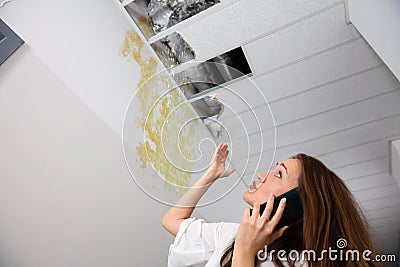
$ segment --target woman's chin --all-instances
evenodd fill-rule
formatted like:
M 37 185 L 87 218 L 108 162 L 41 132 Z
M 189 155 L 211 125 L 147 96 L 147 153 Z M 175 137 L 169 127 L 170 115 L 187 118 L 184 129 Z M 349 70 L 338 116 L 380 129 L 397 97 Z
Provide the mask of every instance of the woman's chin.
M 247 204 L 252 205 L 252 203 L 250 195 L 251 194 L 248 190 L 246 191 L 242 194 L 242 198 Z

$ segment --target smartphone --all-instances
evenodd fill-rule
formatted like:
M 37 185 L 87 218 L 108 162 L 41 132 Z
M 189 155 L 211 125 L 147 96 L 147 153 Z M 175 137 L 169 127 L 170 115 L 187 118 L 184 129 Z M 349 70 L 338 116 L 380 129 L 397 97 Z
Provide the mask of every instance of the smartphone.
M 281 198 L 286 198 L 286 206 L 282 215 L 282 217 L 275 229 L 278 229 L 295 221 L 303 217 L 303 211 L 298 187 L 295 188 L 280 195 L 274 198 L 274 203 L 272 213 L 270 218 L 272 218 L 276 212 L 280 202 Z M 260 216 L 264 211 L 266 207 L 267 202 L 260 205 Z M 252 208 L 250 211 L 250 216 L 252 213 Z

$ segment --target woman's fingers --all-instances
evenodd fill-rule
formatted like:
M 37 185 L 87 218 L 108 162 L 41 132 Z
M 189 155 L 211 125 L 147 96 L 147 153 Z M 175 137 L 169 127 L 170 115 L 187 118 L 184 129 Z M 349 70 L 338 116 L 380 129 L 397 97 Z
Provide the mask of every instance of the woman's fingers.
M 221 178 L 223 177 L 227 177 L 231 175 L 235 170 L 234 168 L 230 168 L 226 170 L 225 170 L 223 174 L 222 173 Z
M 242 222 L 243 222 L 247 221 L 250 217 L 250 208 L 245 208 L 244 213 L 242 218 Z
M 227 151 L 228 145 L 224 143 L 220 143 L 217 147 L 215 153 L 216 156 L 225 156 L 225 155 Z
M 260 216 L 267 219 L 271 218 L 270 217 L 273 209 L 274 199 L 274 195 L 271 193 L 268 200 L 266 207 L 262 215 Z
M 216 150 L 216 154 L 219 154 L 220 153 L 222 149 L 223 143 L 221 143 L 217 146 Z
M 253 219 L 253 221 L 256 221 L 259 216 L 260 212 L 260 203 L 256 202 L 254 202 L 253 207 L 252 215 L 251 216 Z
M 286 205 L 286 198 L 282 198 L 280 202 L 276 212 L 272 218 L 271 221 L 272 224 L 273 222 L 274 227 L 276 226 L 282 217 L 282 215 Z
M 228 145 L 224 143 L 222 143 L 221 148 L 221 152 L 224 153 L 225 153 L 225 152 L 227 149 Z
M 224 152 L 224 156 L 226 159 L 227 155 L 228 157 L 229 151 L 227 148 Z
M 277 231 L 274 230 L 280 218 L 281 218 L 284 205 L 281 204 L 286 201 L 282 201 L 279 206 L 277 213 L 270 221 L 265 217 L 260 216 L 260 203 L 254 201 L 253 207 L 253 211 L 250 216 L 250 208 L 245 208 L 240 227 L 238 233 L 236 237 L 236 242 L 247 245 L 252 247 L 261 248 L 266 245 L 270 244 L 282 236 L 288 227 L 286 226 L 282 228 Z M 269 206 L 272 207 L 273 203 L 274 196 L 272 195 L 269 200 Z M 270 216 L 271 211 L 267 211 L 262 214 Z
M 221 156 L 224 152 L 223 150 L 223 146 L 224 144 L 222 143 L 218 145 L 215 151 L 215 155 L 217 156 Z

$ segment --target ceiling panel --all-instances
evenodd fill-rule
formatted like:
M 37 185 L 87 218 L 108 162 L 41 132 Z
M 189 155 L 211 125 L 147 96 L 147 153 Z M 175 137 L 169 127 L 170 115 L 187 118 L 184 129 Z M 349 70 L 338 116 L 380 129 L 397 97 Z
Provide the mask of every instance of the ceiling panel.
M 371 226 L 375 227 L 391 225 L 398 223 L 400 220 L 400 215 L 387 217 L 381 218 L 372 219 L 368 222 L 372 225 Z M 393 200 L 397 200 L 400 196 L 390 196 L 392 197 L 387 197 L 383 199 L 388 199 L 392 201 L 388 203 L 387 206 L 391 205 L 397 202 L 392 202 Z M 371 201 L 366 201 L 362 204 L 366 203 L 370 203 L 373 201 L 377 201 L 375 200 L 369 200 Z M 379 206 L 379 208 L 385 207 L 383 206 Z M 380 199 L 376 200 L 378 201 L 382 200 Z
M 400 87 L 400 83 L 388 69 L 386 66 L 380 66 L 353 76 L 347 77 L 334 83 L 331 83 L 305 91 L 299 95 L 289 96 L 269 103 L 277 125 L 281 125 L 325 111 L 340 107 L 346 105 L 384 93 Z M 256 112 L 260 109 L 264 112 L 266 103 L 255 99 L 262 96 L 257 92 L 252 93 L 247 90 L 249 96 L 241 96 L 239 92 L 233 90 L 238 88 L 230 88 L 232 91 L 224 90 L 217 93 L 218 98 L 225 103 L 226 107 L 222 119 L 228 121 L 230 117 L 250 109 Z M 305 104 L 315 99 L 311 105 Z M 257 104 L 261 105 L 255 106 Z
M 374 232 L 378 232 L 379 234 L 394 233 L 399 233 L 400 227 L 399 225 L 389 225 L 391 226 L 378 227 L 374 227 L 373 230 Z
M 390 254 L 396 254 L 398 246 L 398 241 L 400 236 L 399 233 L 391 233 L 383 234 L 378 232 L 377 234 L 375 233 L 376 234 L 373 233 L 374 240 L 378 247 L 378 251 L 381 251 L 381 253 Z M 398 263 L 391 264 L 387 262 L 385 266 L 393 267 L 398 267 Z
M 310 139 L 306 141 L 292 144 L 278 148 L 276 157 L 281 159 L 298 152 L 305 152 L 317 156 L 321 156 L 354 146 L 360 145 L 378 140 L 387 139 L 394 136 L 400 136 L 400 114 L 383 119 L 377 120 L 354 127 L 350 127 L 345 130 L 335 132 L 331 134 Z
M 230 84 L 229 86 L 222 88 L 215 92 L 215 95 L 223 102 L 226 107 L 222 115 L 223 119 L 230 117 L 238 113 L 247 111 L 262 106 L 269 103 L 269 101 L 263 93 L 259 85 L 255 84 L 254 79 L 246 79 Z
M 179 31 L 196 52 L 196 59 L 202 61 L 213 57 L 252 40 L 258 38 L 275 31 L 279 28 L 287 27 L 295 22 L 306 18 L 309 16 L 322 11 L 336 5 L 342 4 L 342 2 L 337 0 L 312 0 L 305 2 L 301 0 L 284 1 L 272 0 L 267 1 L 249 0 L 242 0 L 227 7 L 221 12 L 214 13 L 185 27 Z
M 285 28 L 267 36 L 250 43 L 245 46 L 250 61 L 256 73 L 265 73 L 289 64 L 338 45 L 361 37 L 352 24 L 346 24 L 344 4 L 341 4 L 323 12 L 297 23 L 290 27 Z
M 371 210 L 366 212 L 367 217 L 371 219 L 378 218 L 388 217 L 393 216 L 399 216 L 400 214 L 400 209 L 398 205 L 395 205 L 391 206 L 378 209 Z
M 323 135 L 325 135 L 343 129 L 392 115 L 400 114 L 400 93 L 399 90 L 356 103 L 311 117 L 306 119 L 296 121 L 290 124 L 277 128 L 278 145 L 285 145 L 294 142 L 300 142 Z
M 372 158 L 374 158 L 388 155 L 388 151 L 385 144 L 391 139 L 396 136 L 400 136 L 400 115 L 396 115 L 385 119 L 379 120 L 336 133 L 325 136 L 319 137 L 292 145 L 282 147 L 277 149 L 276 154 L 276 159 L 281 160 L 285 159 L 292 155 L 302 152 L 308 154 L 321 158 L 325 155 L 325 162 L 329 162 L 330 155 L 336 155 L 336 159 L 331 162 L 332 166 L 338 167 L 359 161 L 371 159 L 370 157 L 365 159 L 365 154 L 362 159 L 352 158 L 347 162 L 348 158 L 344 155 L 345 160 L 341 160 L 340 164 L 335 161 L 341 158 L 339 154 L 341 150 L 347 150 L 354 147 L 358 151 L 357 146 L 365 146 L 366 148 L 376 152 Z M 232 140 L 235 147 L 240 146 L 242 154 L 236 155 L 235 160 L 241 159 L 247 157 L 247 150 L 250 149 L 250 153 L 255 156 L 261 152 L 260 137 L 262 133 L 257 133 L 248 136 L 250 143 L 250 148 L 247 147 L 247 138 L 246 136 Z M 262 132 L 264 139 L 264 150 L 268 150 L 266 146 L 272 138 L 273 131 Z
M 323 156 L 318 156 L 318 158 L 331 168 L 335 169 L 344 167 L 358 163 L 360 163 L 385 157 L 387 169 L 389 169 L 388 158 L 388 150 L 387 148 L 389 140 L 384 139 L 351 147 L 341 150 L 330 153 Z
M 313 116 L 297 120 L 292 123 L 277 127 L 278 146 L 283 146 L 295 142 L 300 142 L 305 141 L 309 138 L 314 138 L 318 136 L 324 135 L 359 124 L 393 115 L 400 114 L 400 92 L 396 89 L 380 95 L 355 102 L 351 105 L 347 105 L 325 112 L 321 112 Z M 227 127 L 231 129 L 236 128 L 230 132 L 232 138 L 239 138 L 240 134 L 247 135 L 270 129 L 274 126 L 274 122 L 267 105 L 264 106 L 257 109 L 245 111 L 229 117 L 221 119 L 221 122 Z M 236 127 L 244 127 L 244 131 L 239 131 Z M 377 107 L 370 111 L 371 106 Z M 294 137 L 292 132 L 297 132 Z M 313 100 L 318 102 L 318 99 Z
M 392 196 L 399 195 L 400 193 L 399 187 L 395 184 L 391 184 L 391 185 L 382 186 L 364 190 L 360 191 L 354 193 L 356 199 L 362 202 L 367 200 L 371 200 L 380 198 L 383 196 L 387 197 Z
M 388 157 L 382 157 L 380 158 L 374 159 L 350 164 L 340 168 L 333 168 L 333 171 L 341 178 L 346 181 L 354 179 L 361 177 L 369 176 L 377 174 L 388 173 L 389 171 Z
M 274 150 L 275 144 L 275 132 L 272 128 L 271 130 L 262 132 L 258 132 L 254 134 L 248 136 L 244 136 L 240 138 L 234 139 L 232 143 L 234 150 L 240 154 L 236 155 L 235 160 L 246 158 L 253 155 L 258 155 L 262 151 Z
M 366 210 L 370 210 L 383 208 L 388 206 L 392 206 L 393 204 L 400 203 L 400 194 L 398 195 L 391 196 L 387 197 L 384 197 L 377 199 L 366 201 L 361 202 L 360 205 Z M 388 218 L 384 219 L 383 218 L 379 218 L 375 220 L 371 220 L 370 223 L 374 226 L 381 226 L 394 224 L 398 224 L 400 221 L 400 216 L 396 216 L 389 219 Z
M 261 88 L 265 96 L 270 102 L 311 89 L 315 87 L 321 86 L 375 67 L 383 64 L 382 62 L 369 46 L 363 39 L 354 41 L 301 61 L 294 64 L 265 75 L 258 74 L 254 79 L 255 83 Z M 242 83 L 243 89 L 239 89 L 239 92 L 244 91 L 247 85 Z M 279 54 L 279 51 L 274 52 Z
M 282 125 L 323 112 L 348 105 L 400 88 L 400 83 L 386 67 L 379 67 L 347 78 L 303 93 L 292 97 L 288 97 L 275 102 L 271 103 L 271 107 L 277 126 Z
M 383 174 L 369 175 L 345 181 L 347 186 L 354 192 L 365 190 L 371 188 L 388 185 L 393 184 L 393 177 L 387 173 L 381 173 Z
M 221 117 L 220 121 L 221 121 L 223 125 L 229 129 L 233 129 L 229 133 L 232 139 L 233 138 L 245 137 L 246 135 L 250 135 L 254 133 L 274 128 L 275 122 L 271 112 L 267 105 L 265 105 L 257 109 L 241 112 L 229 117 Z M 243 131 L 238 129 L 242 127 Z
M 377 78 L 380 72 L 388 79 L 381 86 L 383 87 L 372 92 L 380 90 L 386 90 L 389 83 L 397 83 L 390 72 L 363 39 L 358 40 L 303 60 L 294 64 L 268 74 L 258 74 L 250 80 L 250 79 L 243 80 L 229 85 L 229 88 L 220 90 L 216 92 L 217 96 L 223 101 L 232 106 L 232 113 L 228 109 L 224 112 L 223 117 L 229 117 L 233 113 L 243 111 L 249 108 L 246 102 L 253 108 L 260 107 L 268 102 L 272 103 L 290 96 L 296 96 L 305 91 L 319 88 L 356 75 L 365 72 L 370 73 L 360 77 L 372 76 Z M 360 82 L 360 78 L 354 78 L 354 82 Z M 380 83 L 381 77 L 375 82 Z M 367 94 L 372 90 L 367 88 Z M 372 69 L 383 66 L 377 70 Z M 256 91 L 258 86 L 260 92 Z

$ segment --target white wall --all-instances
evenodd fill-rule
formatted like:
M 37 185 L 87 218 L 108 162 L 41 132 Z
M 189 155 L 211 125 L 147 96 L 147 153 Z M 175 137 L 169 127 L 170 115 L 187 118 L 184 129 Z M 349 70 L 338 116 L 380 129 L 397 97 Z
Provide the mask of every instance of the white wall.
M 123 159 L 121 139 L 45 65 L 26 43 L 0 67 L 0 119 L 1 129 L 0 156 L 0 266 L 42 267 L 63 266 L 69 267 L 88 266 L 165 266 L 169 242 L 173 241 L 160 225 L 160 218 L 168 208 L 152 200 L 140 191 L 129 175 Z
M 0 266 L 165 266 L 169 243 L 173 240 L 160 226 L 160 218 L 168 208 L 151 199 L 140 190 L 130 177 L 123 158 L 121 138 L 123 116 L 139 78 L 139 68 L 134 61 L 128 61 L 118 54 L 126 33 L 132 26 L 122 14 L 117 1 L 62 1 L 36 0 L 32 1 L 12 1 L 0 9 L 1 18 L 25 40 L 26 44 L 0 67 L 0 116 L 1 128 L 0 157 L 1 161 L 0 180 Z
M 400 81 L 400 53 L 399 49 L 400 37 L 400 33 L 399 29 L 400 25 L 400 1 L 396 0 L 348 0 L 349 19 L 377 53 Z
M 123 116 L 129 101 L 133 94 L 139 77 L 139 67 L 132 61 L 128 61 L 119 55 L 120 49 L 127 31 L 133 28 L 132 24 L 122 15 L 118 0 L 104 1 L 89 0 L 85 1 L 67 1 L 33 0 L 31 1 L 12 1 L 0 9 L 1 18 L 15 31 L 19 34 L 43 63 L 70 88 L 103 120 L 119 135 L 121 135 Z
M 2 136 L 0 155 L 1 164 L 0 177 L 0 266 L 44 267 L 51 266 L 166 266 L 168 246 L 172 239 L 160 226 L 160 218 L 169 208 L 145 195 L 130 177 L 124 161 L 121 138 L 123 119 L 128 104 L 135 91 L 140 75 L 139 67 L 134 60 L 128 61 L 119 54 L 126 32 L 134 28 L 121 11 L 118 1 L 66 1 L 35 0 L 31 1 L 12 1 L 0 10 L 1 18 L 25 40 L 26 44 L 0 67 L 0 128 Z M 208 220 L 240 221 L 243 206 L 232 205 L 231 198 L 239 198 L 244 188 L 241 182 L 234 191 L 217 203 L 200 209 Z M 208 199 L 225 191 L 227 185 L 220 182 L 207 193 Z M 200 127 L 199 135 L 204 137 L 206 133 L 204 127 Z M 221 211 L 233 211 L 222 218 Z

